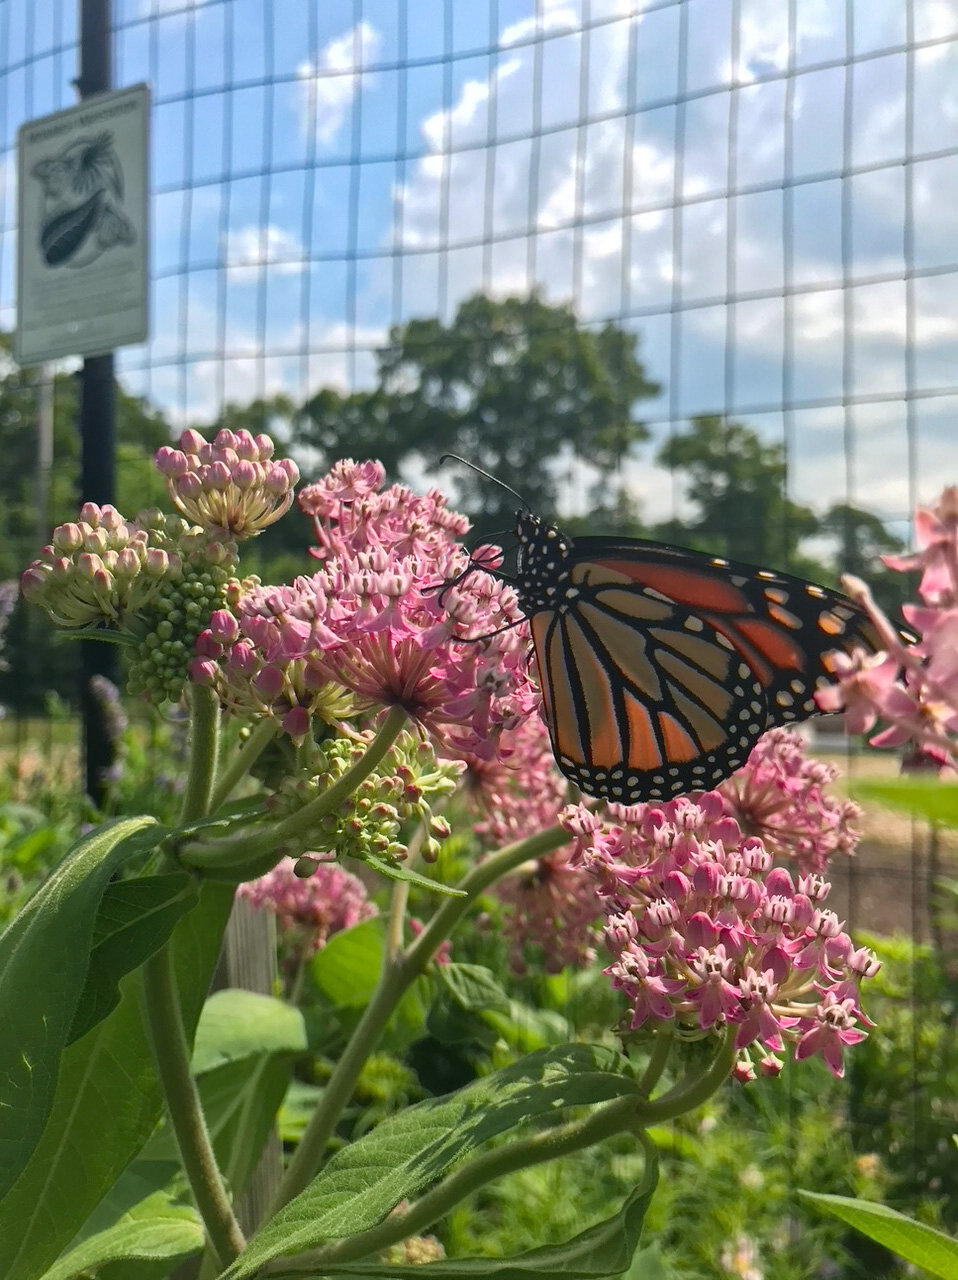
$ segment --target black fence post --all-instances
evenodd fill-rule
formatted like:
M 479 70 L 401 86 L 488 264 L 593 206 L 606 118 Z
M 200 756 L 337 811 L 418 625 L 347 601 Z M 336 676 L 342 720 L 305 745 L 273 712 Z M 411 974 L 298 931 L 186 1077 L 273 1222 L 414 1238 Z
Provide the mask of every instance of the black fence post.
M 115 410 L 113 353 L 84 358 L 80 380 L 79 426 L 81 449 L 80 501 L 112 505 L 115 498 Z M 115 650 L 109 644 L 86 640 L 81 646 L 81 703 L 85 790 L 98 807 L 105 798 L 107 772 L 114 762 L 114 746 L 105 721 L 103 711 L 90 683 L 97 674 L 116 682 L 117 667 Z M 77 85 L 81 100 L 112 88 L 111 0 L 80 0 L 80 65 Z

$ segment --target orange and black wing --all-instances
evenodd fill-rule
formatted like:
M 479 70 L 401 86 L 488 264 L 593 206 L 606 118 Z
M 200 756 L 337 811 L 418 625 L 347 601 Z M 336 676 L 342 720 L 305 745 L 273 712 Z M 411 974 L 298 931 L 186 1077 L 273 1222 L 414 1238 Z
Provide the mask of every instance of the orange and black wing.
M 847 598 L 792 577 L 659 544 L 576 539 L 570 586 L 557 609 L 534 613 L 530 622 L 552 743 L 560 767 L 584 792 L 620 803 L 667 799 L 691 790 L 709 790 L 743 764 L 759 737 L 769 728 L 815 715 L 814 690 L 829 680 L 829 652 L 858 643 L 873 649 L 875 638 L 868 618 Z

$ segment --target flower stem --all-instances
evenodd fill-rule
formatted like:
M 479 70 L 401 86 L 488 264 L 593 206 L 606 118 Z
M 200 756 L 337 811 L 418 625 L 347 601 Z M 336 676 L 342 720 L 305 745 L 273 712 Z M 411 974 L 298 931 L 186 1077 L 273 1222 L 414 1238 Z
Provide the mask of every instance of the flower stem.
M 315 799 L 281 821 L 249 833 L 217 840 L 192 842 L 185 846 L 180 855 L 182 863 L 202 871 L 207 868 L 225 868 L 242 865 L 273 849 L 279 850 L 284 842 L 307 836 L 320 820 L 336 810 L 381 763 L 395 742 L 406 720 L 406 712 L 400 707 L 392 707 L 387 713 L 376 735 L 362 756 L 332 785 Z
M 653 1101 L 642 1104 L 638 1109 L 638 1119 L 643 1127 L 668 1121 L 695 1109 L 715 1093 L 729 1076 L 736 1057 L 735 1038 L 736 1028 L 732 1027 L 725 1034 L 724 1040 L 709 1066 L 702 1072 L 689 1075 L 670 1090 Z
M 310 1255 L 310 1263 L 313 1270 L 360 1259 L 420 1232 L 443 1216 L 459 1202 L 489 1182 L 506 1174 L 557 1158 L 588 1147 L 616 1134 L 634 1130 L 636 1098 L 628 1095 L 594 1110 L 591 1114 L 482 1153 L 459 1168 L 444 1181 L 423 1196 L 404 1214 L 389 1218 L 372 1229 L 338 1241 Z
M 672 1049 L 673 1043 L 673 1036 L 668 1032 L 663 1030 L 657 1034 L 653 1043 L 648 1063 L 638 1085 L 638 1092 L 641 1098 L 648 1099 L 660 1078 Z
M 212 793 L 209 812 L 214 813 L 227 800 L 236 786 L 247 774 L 254 763 L 273 739 L 278 731 L 276 725 L 268 719 L 263 719 L 253 727 L 247 739 L 235 754 L 222 772 Z
M 246 1246 L 243 1234 L 234 1216 L 213 1152 L 196 1085 L 189 1066 L 189 1050 L 181 1013 L 171 952 L 168 945 L 152 956 L 144 965 L 144 985 L 148 1020 L 155 1058 L 170 1119 L 186 1174 L 212 1249 L 224 1269 Z
M 557 825 L 541 831 L 532 836 L 504 847 L 486 858 L 472 869 L 457 886 L 466 896 L 445 899 L 424 930 L 410 946 L 406 954 L 408 963 L 414 967 L 414 976 L 424 969 L 441 944 L 482 893 L 494 883 L 530 859 L 538 858 L 553 852 L 569 842 L 571 835 L 563 828 Z
M 467 896 L 446 899 L 418 938 L 390 964 L 386 959 L 379 983 L 330 1078 L 317 1107 L 290 1162 L 269 1216 L 303 1190 L 321 1166 L 327 1144 L 354 1089 L 360 1070 L 377 1043 L 388 1020 L 406 989 L 424 970 L 441 944 L 483 891 L 498 879 L 531 857 L 543 856 L 568 842 L 570 836 L 562 827 L 554 826 L 496 852 L 473 869 L 458 886 Z
M 268 1219 L 304 1189 L 315 1175 L 321 1165 L 327 1144 L 344 1109 L 353 1093 L 359 1073 L 376 1044 L 387 1021 L 413 976 L 399 961 L 396 965 L 385 965 L 379 982 L 343 1053 L 326 1084 L 317 1107 L 286 1170 L 275 1200 L 268 1213 Z
M 219 702 L 212 690 L 205 686 L 190 684 L 191 713 L 190 728 L 190 750 L 187 782 L 181 813 L 181 822 L 186 823 L 204 817 L 208 812 L 217 770 L 219 734 Z

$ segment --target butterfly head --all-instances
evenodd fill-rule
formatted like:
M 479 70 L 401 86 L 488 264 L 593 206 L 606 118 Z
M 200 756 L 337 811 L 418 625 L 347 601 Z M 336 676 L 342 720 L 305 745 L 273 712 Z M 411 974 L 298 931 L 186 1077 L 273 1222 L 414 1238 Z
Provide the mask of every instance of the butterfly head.
M 527 511 L 518 511 L 516 518 L 516 535 L 518 542 L 516 587 L 522 609 L 528 614 L 555 607 L 557 598 L 561 593 L 567 571 L 566 564 L 572 550 L 572 542 L 555 525 L 547 525 L 538 517 Z

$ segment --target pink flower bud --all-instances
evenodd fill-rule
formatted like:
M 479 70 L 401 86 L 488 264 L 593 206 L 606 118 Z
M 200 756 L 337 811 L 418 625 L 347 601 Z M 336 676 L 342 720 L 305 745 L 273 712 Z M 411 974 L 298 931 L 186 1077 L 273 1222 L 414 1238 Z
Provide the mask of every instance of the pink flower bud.
M 202 658 L 193 658 L 190 664 L 190 678 L 193 683 L 201 685 L 210 686 L 215 683 L 218 670 L 217 665 L 213 660 Z
M 194 471 L 190 471 L 172 480 L 172 489 L 175 495 L 186 500 L 197 498 L 203 491 L 203 484 L 199 476 Z
M 293 708 L 283 716 L 281 723 L 284 731 L 293 739 L 301 739 L 309 732 L 309 715 L 305 708 L 298 706 Z
M 100 556 L 94 553 L 84 552 L 79 555 L 76 562 L 77 577 L 87 581 L 93 581 L 97 574 L 105 573 L 105 567 Z
M 53 534 L 53 547 L 62 553 L 69 554 L 78 550 L 83 546 L 84 538 L 83 533 L 77 523 L 68 523 L 58 527 Z
M 284 688 L 284 681 L 282 671 L 276 667 L 268 666 L 261 669 L 252 682 L 254 690 L 267 702 L 271 702 L 280 696 Z
M 209 632 L 218 642 L 224 645 L 229 645 L 236 641 L 239 634 L 239 627 L 236 619 L 229 611 L 221 609 L 213 612 L 209 622 Z
M 231 478 L 230 468 L 224 463 L 220 461 L 216 461 L 206 468 L 203 477 L 203 488 L 209 491 L 223 492 L 230 486 Z
M 259 450 L 251 433 L 243 429 L 236 433 L 236 442 L 234 447 L 240 459 L 254 462 L 259 460 Z
M 219 658 L 223 651 L 223 647 L 213 636 L 209 630 L 204 630 L 197 638 L 194 647 L 195 656 L 199 658 Z
M 137 576 L 141 567 L 140 558 L 132 547 L 127 547 L 116 556 L 115 571 L 119 579 L 128 582 Z
M 192 429 L 186 429 L 181 435 L 179 439 L 180 448 L 186 453 L 197 455 L 206 443 L 202 435 Z
M 162 446 L 155 455 L 155 464 L 160 473 L 170 478 L 178 478 L 184 475 L 189 470 L 190 464 L 185 453 L 167 446 Z
M 225 450 L 230 449 L 235 450 L 237 442 L 237 436 L 230 430 L 224 428 L 217 432 L 213 442 L 215 447 L 220 450 Z
M 244 641 L 240 641 L 233 646 L 226 660 L 227 670 L 239 676 L 248 677 L 253 675 L 258 670 L 260 663 L 259 657 L 253 647 Z
M 100 523 L 100 507 L 93 503 L 87 502 L 81 508 L 79 514 L 79 519 L 81 523 L 87 524 L 92 528 L 98 528 Z
M 21 591 L 25 599 L 31 602 L 38 602 L 44 594 L 46 581 L 49 575 L 35 562 L 22 573 L 20 580 Z
M 257 448 L 260 461 L 266 461 L 272 456 L 275 447 L 273 441 L 269 435 L 265 434 L 261 434 L 256 436 L 254 441 Z
M 170 568 L 170 557 L 168 553 L 158 548 L 151 548 L 146 554 L 144 569 L 147 575 L 151 578 L 157 580 L 166 575 Z
M 256 465 L 249 461 L 243 460 L 235 463 L 232 468 L 232 479 L 237 488 L 244 492 L 252 488 L 256 483 L 258 478 Z

